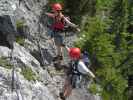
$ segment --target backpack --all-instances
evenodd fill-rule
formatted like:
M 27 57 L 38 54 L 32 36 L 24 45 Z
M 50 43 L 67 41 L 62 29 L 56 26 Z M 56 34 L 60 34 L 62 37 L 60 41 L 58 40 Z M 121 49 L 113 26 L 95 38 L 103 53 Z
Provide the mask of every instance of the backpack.
M 71 64 L 71 69 L 72 67 L 71 71 L 72 69 L 72 74 L 80 75 L 83 74 L 79 72 L 78 67 L 79 60 L 75 61 L 72 61 Z
M 83 51 L 82 54 L 82 60 L 85 64 L 88 68 L 89 67 L 91 63 L 90 60 L 89 53 L 87 51 Z
M 80 87 L 80 83 L 82 79 L 82 75 L 86 75 L 87 74 L 89 70 L 86 65 L 85 65 L 83 61 L 80 61 L 79 60 L 71 62 L 71 69 L 72 67 L 71 71 L 72 69 L 71 83 L 72 87 L 75 88 Z
M 64 31 L 68 30 L 69 27 L 66 22 L 65 22 L 63 18 L 62 17 L 61 21 L 57 22 L 55 22 L 56 16 L 55 19 L 49 18 L 48 21 L 47 26 L 51 29 L 58 31 L 59 30 L 60 31 Z M 68 19 L 69 21 L 70 19 L 70 17 L 68 16 L 62 16 Z
M 82 73 L 79 72 L 78 67 L 78 62 L 80 61 L 71 61 L 70 65 L 71 64 L 70 68 L 71 66 L 71 76 L 70 80 L 71 82 L 72 88 L 77 88 L 79 85 L 80 80 L 81 82 L 81 77 Z
M 54 30 L 58 30 L 56 31 L 60 30 L 63 30 L 64 28 L 64 19 L 63 15 L 60 21 L 57 21 L 58 16 L 55 16 L 54 21 L 54 22 L 51 26 L 51 28 Z

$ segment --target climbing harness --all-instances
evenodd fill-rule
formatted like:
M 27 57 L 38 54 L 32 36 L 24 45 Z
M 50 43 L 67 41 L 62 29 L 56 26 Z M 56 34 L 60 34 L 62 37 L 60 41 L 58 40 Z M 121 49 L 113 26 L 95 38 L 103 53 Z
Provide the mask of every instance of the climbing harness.
M 79 72 L 78 67 L 78 62 L 80 61 L 76 60 L 78 61 L 71 61 L 70 65 L 71 67 L 71 72 L 72 70 L 71 75 L 72 73 L 71 78 L 71 84 L 73 88 L 76 88 L 77 87 L 77 83 L 80 83 L 77 81 L 80 81 L 82 73 Z

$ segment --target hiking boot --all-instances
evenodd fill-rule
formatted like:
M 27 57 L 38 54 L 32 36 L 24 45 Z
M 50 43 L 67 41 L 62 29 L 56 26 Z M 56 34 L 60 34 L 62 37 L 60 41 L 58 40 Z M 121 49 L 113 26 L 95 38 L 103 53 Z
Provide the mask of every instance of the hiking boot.
M 60 63 L 56 62 L 58 63 L 54 63 L 54 65 L 55 69 L 60 71 L 61 69 L 62 71 L 62 65 L 61 67 Z

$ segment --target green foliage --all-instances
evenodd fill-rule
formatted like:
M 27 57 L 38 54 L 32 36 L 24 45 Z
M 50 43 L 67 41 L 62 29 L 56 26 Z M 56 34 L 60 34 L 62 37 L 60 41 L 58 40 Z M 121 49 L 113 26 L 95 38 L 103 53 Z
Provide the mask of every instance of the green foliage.
M 65 13 L 69 15 L 74 22 L 80 24 L 81 23 L 84 16 L 87 15 L 93 16 L 95 13 L 95 0 L 79 0 L 77 3 L 77 0 L 64 0 L 65 12 Z
M 75 44 L 78 46 L 83 49 L 87 49 L 90 52 L 92 61 L 93 61 L 92 66 L 95 67 L 96 67 L 96 76 L 99 77 L 100 81 L 99 84 L 92 84 L 90 88 L 90 91 L 96 94 L 97 93 L 103 97 L 103 100 L 110 100 L 111 97 L 112 99 L 113 100 L 123 100 L 123 94 L 125 90 L 127 87 L 127 82 L 124 78 L 120 69 L 116 67 L 119 66 L 124 59 L 126 59 L 127 55 L 129 52 L 129 50 L 127 50 L 127 42 L 124 38 L 130 35 L 127 33 L 120 33 L 122 34 L 121 36 L 123 37 L 122 42 L 120 45 L 122 51 L 116 52 L 114 42 L 113 43 L 115 35 L 113 34 L 107 33 L 107 31 L 109 27 L 108 22 L 110 22 L 106 19 L 103 20 L 100 16 L 95 16 L 97 17 L 89 18 L 88 19 L 85 25 L 83 32 L 81 33 L 79 41 Z M 95 55 L 95 59 L 94 58 Z M 94 60 L 96 59 L 96 61 Z
M 112 31 L 117 35 L 115 36 L 119 36 L 116 34 L 120 34 L 122 32 L 126 32 L 128 26 L 129 18 L 128 18 L 130 14 L 129 13 L 130 6 L 129 5 L 129 0 L 116 0 L 118 1 L 114 1 L 112 8 L 110 10 L 110 17 L 112 20 Z
M 74 44 L 77 46 L 90 52 L 90 56 L 92 63 L 92 65 L 96 72 L 95 72 L 100 81 L 98 84 L 92 84 L 89 89 L 93 93 L 97 94 L 97 93 L 102 96 L 104 100 L 126 100 L 131 97 L 133 96 L 131 95 L 127 95 L 125 94 L 130 92 L 124 92 L 127 88 L 127 80 L 128 75 L 133 75 L 133 59 L 132 61 L 133 55 L 133 34 L 128 30 L 129 26 L 131 30 L 133 20 L 133 2 L 132 0 L 81 0 L 78 2 L 75 1 L 77 0 L 73 0 L 73 3 L 69 3 L 70 1 L 71 0 L 66 0 L 67 7 L 69 10 L 69 14 L 73 14 L 78 20 L 80 20 L 84 17 L 86 17 L 85 23 L 83 25 L 83 29 L 79 37 L 79 40 Z M 84 14 L 90 15 L 90 10 L 94 12 L 95 10 L 96 12 L 93 16 L 87 18 Z M 93 1 L 93 7 L 89 7 L 89 10 L 87 10 L 90 3 L 91 5 Z M 84 4 L 88 4 L 88 6 L 83 6 Z M 81 12 L 79 11 L 83 11 L 83 13 Z
M 16 22 L 16 26 L 19 33 L 20 29 L 22 31 L 25 25 L 25 22 L 22 20 L 17 20 Z M 16 37 L 16 42 L 21 45 L 24 46 L 24 44 L 25 40 L 23 36 L 20 35 Z
M 113 100 L 122 100 L 121 97 L 123 97 L 123 93 L 127 86 L 127 82 L 122 76 L 115 68 L 107 66 L 108 67 L 105 67 L 101 69 L 97 70 L 97 76 L 101 77 L 102 78 L 104 79 L 99 83 L 102 84 L 103 89 L 102 94 L 102 95 L 104 99 L 105 100 L 110 100 L 105 98 L 108 97 L 104 95 L 105 93 L 108 94 L 109 98 L 111 97 L 115 99 Z M 116 96 L 117 94 L 117 98 Z
M 8 58 L 2 57 L 0 59 L 0 66 L 5 68 L 10 69 L 13 67 L 9 62 L 7 59 Z
M 96 2 L 96 8 L 99 10 L 108 10 L 112 5 L 114 1 L 115 0 L 96 0 L 97 4 Z
M 98 55 L 96 55 L 100 57 L 102 56 L 106 56 L 105 53 L 108 55 L 111 55 L 112 53 L 113 48 L 114 48 L 111 42 L 111 41 L 113 38 L 113 36 L 105 32 L 104 34 L 104 32 L 107 28 L 107 27 L 106 23 L 103 22 L 101 23 L 102 20 L 98 17 L 94 17 L 96 18 L 89 18 L 87 23 L 86 23 L 83 31 L 81 35 L 80 36 L 80 40 L 75 44 L 78 45 L 82 48 L 86 48 L 91 54 L 94 52 L 98 52 Z M 104 43 L 106 44 L 103 44 Z
M 24 78 L 28 80 L 29 81 L 33 81 L 31 80 L 35 81 L 37 78 L 36 74 L 32 71 L 32 69 L 28 67 L 24 67 L 24 69 L 23 67 L 21 73 L 24 77 Z
M 25 38 L 21 36 L 17 36 L 16 38 L 16 42 L 22 46 L 24 46 L 25 42 Z
M 128 10 L 129 16 L 128 15 L 129 21 L 128 19 L 129 23 L 128 21 L 129 25 L 133 25 L 133 0 L 128 0 L 129 2 Z
M 16 24 L 17 29 L 25 27 L 24 26 L 25 22 L 22 20 L 18 20 L 17 19 Z
M 55 2 L 59 3 L 63 3 L 65 1 L 63 0 L 49 0 L 49 2 L 53 3 L 57 3 Z
M 101 89 L 100 85 L 94 83 L 92 84 L 88 87 L 88 88 L 91 93 L 100 95 L 100 94 L 102 90 L 102 87 Z

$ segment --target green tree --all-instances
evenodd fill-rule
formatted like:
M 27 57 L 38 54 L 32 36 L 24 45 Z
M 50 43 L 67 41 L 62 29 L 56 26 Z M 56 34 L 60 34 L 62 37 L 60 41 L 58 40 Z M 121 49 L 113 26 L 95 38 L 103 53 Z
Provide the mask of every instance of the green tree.
M 126 78 L 130 75 L 133 75 L 132 69 L 131 67 L 133 63 L 132 59 L 133 55 L 132 57 L 133 48 L 132 43 L 133 38 L 132 34 L 128 33 L 127 31 L 127 27 L 129 23 L 129 15 L 128 8 L 129 10 L 129 5 L 128 1 L 124 0 L 114 1 L 112 0 L 112 3 L 110 0 L 110 5 L 106 5 L 108 1 L 104 2 L 99 2 L 100 0 L 99 0 L 97 3 L 97 11 L 96 16 L 92 18 L 90 16 L 88 19 L 85 23 L 83 30 L 83 31 L 80 36 L 80 40 L 75 44 L 83 49 L 87 49 L 90 53 L 91 55 L 92 65 L 96 72 L 97 77 L 99 77 L 100 81 L 97 88 L 94 89 L 98 89 L 99 85 L 100 85 L 100 93 L 99 90 L 96 92 L 98 93 L 102 96 L 104 100 L 126 100 L 128 99 L 127 94 L 125 98 L 125 91 L 128 85 L 127 86 L 127 82 Z M 99 4 L 104 3 L 103 6 Z M 118 40 L 114 42 L 115 39 L 119 39 Z M 101 13 L 105 13 L 104 15 Z
M 94 16 L 95 14 L 95 10 L 96 12 L 95 8 L 96 0 L 77 0 L 79 1 L 75 0 L 64 0 L 65 12 L 67 14 L 72 17 L 70 18 L 75 21 L 77 23 L 81 23 L 84 16 L 89 15 L 90 16 Z
M 97 77 L 101 80 L 100 81 L 98 84 L 99 87 L 100 84 L 100 92 L 98 91 L 99 95 L 101 95 L 102 96 L 104 100 L 123 100 L 123 94 L 125 90 L 127 87 L 127 81 L 126 81 L 121 73 L 120 69 L 115 67 L 117 66 L 121 63 L 122 59 L 121 55 L 122 53 L 120 54 L 115 51 L 115 45 L 113 44 L 114 34 L 110 34 L 105 31 L 108 29 L 108 20 L 102 20 L 101 17 L 97 16 L 99 17 L 89 18 L 80 37 L 80 40 L 75 44 L 78 46 L 83 49 L 85 48 L 86 49 L 90 52 L 91 56 L 92 64 L 93 68 L 95 68 L 96 72 L 95 72 Z M 98 87 L 96 88 L 98 89 Z M 124 60 L 124 57 L 123 58 Z

